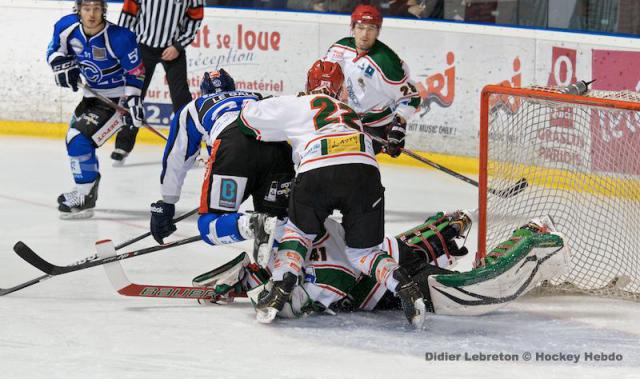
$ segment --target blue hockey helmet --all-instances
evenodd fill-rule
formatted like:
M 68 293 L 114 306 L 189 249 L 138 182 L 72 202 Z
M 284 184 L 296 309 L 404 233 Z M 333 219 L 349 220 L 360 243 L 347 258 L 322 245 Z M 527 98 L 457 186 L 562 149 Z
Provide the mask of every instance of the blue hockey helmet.
M 73 9 L 74 13 L 75 13 L 79 14 L 81 6 L 84 4 L 94 3 L 98 3 L 102 6 L 103 12 L 103 18 L 106 19 L 107 8 L 107 4 L 106 0 L 75 0 Z
M 200 86 L 202 95 L 214 94 L 216 93 L 228 91 L 233 91 L 236 89 L 234 79 L 223 69 L 217 70 L 219 71 L 205 72 Z

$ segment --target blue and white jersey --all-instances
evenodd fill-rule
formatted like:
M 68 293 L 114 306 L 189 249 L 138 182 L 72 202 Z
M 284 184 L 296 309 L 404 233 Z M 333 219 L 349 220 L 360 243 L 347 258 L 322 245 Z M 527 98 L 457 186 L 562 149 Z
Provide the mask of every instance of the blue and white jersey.
M 190 102 L 178 111 L 171 122 L 169 135 L 163 157 L 163 167 L 161 177 L 161 191 L 164 202 L 174 204 L 179 200 L 184 179 L 188 170 L 192 167 L 199 153 L 201 141 L 204 141 L 209 149 L 222 131 L 230 124 L 236 120 L 244 104 L 260 100 L 263 98 L 261 94 L 241 91 L 230 91 L 200 97 Z
M 88 86 L 104 96 L 115 98 L 125 96 L 140 96 L 144 78 L 144 69 L 138 48 L 135 35 L 127 29 L 113 24 L 107 21 L 104 29 L 92 37 L 85 36 L 78 14 L 71 14 L 61 18 L 55 25 L 52 39 L 47 50 L 47 61 L 50 65 L 56 57 L 65 56 L 72 56 L 76 58 Z M 92 97 L 93 95 L 85 91 L 84 97 Z

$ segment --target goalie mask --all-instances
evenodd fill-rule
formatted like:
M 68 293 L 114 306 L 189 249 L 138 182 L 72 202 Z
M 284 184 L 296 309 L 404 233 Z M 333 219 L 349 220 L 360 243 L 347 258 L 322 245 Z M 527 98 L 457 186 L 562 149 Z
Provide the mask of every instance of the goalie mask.
M 234 79 L 223 69 L 218 70 L 220 71 L 205 72 L 200 86 L 201 92 L 203 96 L 216 93 L 228 91 L 233 91 L 236 89 Z
M 73 10 L 73 12 L 79 15 L 81 6 L 85 4 L 99 3 L 101 6 L 103 10 L 103 19 L 107 20 L 106 19 L 107 8 L 107 4 L 105 0 L 75 0 Z
M 339 64 L 332 62 L 317 60 L 308 71 L 306 89 L 307 92 L 323 87 L 327 89 L 333 97 L 338 98 L 341 91 L 344 80 L 344 76 L 341 68 Z

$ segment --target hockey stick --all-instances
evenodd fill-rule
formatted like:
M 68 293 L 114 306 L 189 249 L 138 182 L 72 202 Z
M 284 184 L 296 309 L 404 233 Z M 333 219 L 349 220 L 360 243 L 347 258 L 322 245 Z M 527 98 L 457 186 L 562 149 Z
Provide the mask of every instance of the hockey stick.
M 92 267 L 101 265 L 115 261 L 126 259 L 187 244 L 201 240 L 201 236 L 197 235 L 189 238 L 174 241 L 161 245 L 154 246 L 124 253 L 111 257 L 100 259 L 92 260 L 81 263 L 64 266 L 57 266 L 45 260 L 32 250 L 31 248 L 21 241 L 17 242 L 14 246 L 14 250 L 19 256 L 32 265 L 45 273 L 49 275 L 59 275 Z
M 419 155 L 412 151 L 406 148 L 401 148 L 402 153 L 407 155 L 438 170 L 442 171 L 478 188 L 479 184 L 477 181 L 470 178 L 450 169 Z M 513 185 L 505 189 L 499 190 L 491 188 L 488 188 L 488 192 L 494 195 L 504 198 L 508 198 L 516 195 L 523 191 L 528 185 L 528 181 L 523 177 Z M 373 140 L 387 147 L 389 142 L 377 136 L 369 135 Z
M 12 287 L 0 289 L 0 296 L 3 296 L 33 285 L 41 282 L 55 276 L 50 274 L 45 274 L 34 279 L 24 282 Z M 143 239 L 151 235 L 150 231 L 146 233 L 115 246 L 115 250 L 118 250 L 130 245 Z M 197 213 L 198 208 L 195 209 L 180 216 L 174 219 L 173 222 L 174 224 L 187 218 L 196 213 Z M 90 261 L 95 259 L 96 257 L 94 254 L 93 256 L 85 258 L 73 264 L 79 264 Z
M 110 107 L 123 114 L 127 114 L 130 112 L 126 108 L 114 102 L 110 99 L 102 95 L 86 85 L 82 82 L 78 82 L 78 86 L 92 94 L 106 105 Z M 166 141 L 167 141 L 167 137 L 154 128 L 144 122 L 142 126 L 150 130 L 150 131 Z
M 132 283 L 129 279 L 120 262 L 114 261 L 103 265 L 106 274 L 113 287 L 120 295 L 132 297 L 168 298 L 187 299 L 198 299 L 214 301 L 221 299 L 221 295 L 215 292 L 214 288 L 210 287 L 200 287 L 182 286 L 142 284 Z M 96 249 L 98 257 L 103 258 L 115 256 L 115 251 L 113 244 L 110 240 L 96 242 Z M 247 295 L 232 293 L 225 294 L 228 298 L 243 297 Z

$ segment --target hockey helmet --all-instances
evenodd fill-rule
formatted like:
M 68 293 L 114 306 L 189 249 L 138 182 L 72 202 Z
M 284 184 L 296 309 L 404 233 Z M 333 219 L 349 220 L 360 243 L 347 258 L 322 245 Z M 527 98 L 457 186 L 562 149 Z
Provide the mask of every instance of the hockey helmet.
M 383 18 L 379 10 L 375 6 L 363 4 L 357 5 L 352 13 L 351 18 L 351 27 L 353 28 L 356 23 L 368 24 L 375 25 L 378 29 L 382 26 Z
M 107 8 L 107 4 L 106 0 L 75 0 L 73 9 L 74 13 L 75 13 L 79 14 L 81 6 L 84 4 L 94 3 L 98 3 L 102 6 L 103 12 L 103 18 L 106 19 Z
M 306 90 L 311 91 L 320 87 L 325 87 L 336 97 L 339 95 L 343 85 L 344 77 L 342 70 L 339 64 L 332 62 L 317 60 L 308 71 L 307 76 Z
M 234 79 L 223 69 L 218 70 L 220 71 L 205 72 L 200 86 L 201 91 L 202 95 L 214 94 L 216 93 L 228 91 L 233 91 L 236 89 Z

